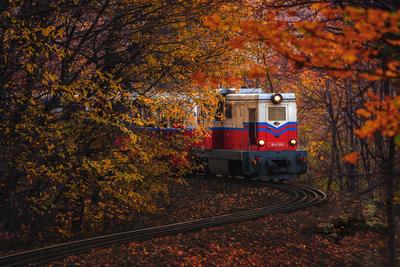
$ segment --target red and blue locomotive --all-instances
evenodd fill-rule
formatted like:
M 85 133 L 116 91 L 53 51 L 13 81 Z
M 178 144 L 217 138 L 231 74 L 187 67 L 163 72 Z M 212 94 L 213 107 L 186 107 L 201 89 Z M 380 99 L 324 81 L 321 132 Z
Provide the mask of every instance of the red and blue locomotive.
M 291 179 L 306 172 L 307 166 L 306 160 L 307 152 L 297 150 L 298 143 L 297 134 L 297 113 L 295 93 L 265 93 L 259 88 L 254 89 L 222 89 L 223 100 L 220 107 L 221 118 L 215 121 L 207 140 L 203 156 L 208 164 L 208 172 L 212 175 L 255 177 L 263 179 Z

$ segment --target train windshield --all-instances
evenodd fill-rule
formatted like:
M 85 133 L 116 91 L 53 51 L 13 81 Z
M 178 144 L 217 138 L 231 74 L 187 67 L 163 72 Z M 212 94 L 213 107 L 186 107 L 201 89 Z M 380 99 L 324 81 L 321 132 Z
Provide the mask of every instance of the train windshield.
M 282 106 L 284 107 L 268 107 L 268 121 L 286 121 L 286 107 Z

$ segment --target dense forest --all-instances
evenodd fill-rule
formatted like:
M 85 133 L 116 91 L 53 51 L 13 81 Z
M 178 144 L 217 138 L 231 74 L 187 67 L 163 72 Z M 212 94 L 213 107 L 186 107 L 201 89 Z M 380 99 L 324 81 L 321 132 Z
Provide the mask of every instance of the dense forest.
M 293 0 L 235 1 L 191 0 L 187 1 L 119 0 L 5 0 L 0 3 L 0 236 L 7 244 L 52 238 L 72 238 L 91 232 L 102 233 L 111 232 L 119 226 L 136 220 L 143 213 L 157 213 L 157 200 L 169 198 L 170 186 L 184 182 L 183 178 L 196 167 L 186 145 L 197 142 L 207 134 L 208 123 L 198 123 L 192 111 L 194 105 L 201 107 L 202 122 L 212 121 L 219 99 L 216 89 L 223 87 L 260 87 L 266 92 L 293 92 L 297 94 L 299 110 L 300 143 L 308 153 L 309 172 L 300 179 L 331 194 L 350 195 L 361 202 L 385 229 L 388 265 L 395 266 L 400 192 L 398 188 L 400 133 L 400 14 L 398 1 L 353 0 L 345 1 L 313 1 Z M 196 134 L 188 136 L 182 133 L 166 138 L 144 131 L 143 127 L 165 127 L 167 123 L 177 128 L 196 123 Z M 159 114 L 150 117 L 143 113 Z

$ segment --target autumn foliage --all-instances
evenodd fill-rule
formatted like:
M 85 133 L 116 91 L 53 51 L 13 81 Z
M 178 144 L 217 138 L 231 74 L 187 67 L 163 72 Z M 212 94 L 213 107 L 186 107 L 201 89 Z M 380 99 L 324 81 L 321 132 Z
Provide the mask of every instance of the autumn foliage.
M 396 141 L 400 146 L 400 96 L 392 97 L 387 96 L 382 102 L 379 97 L 370 92 L 368 95 L 370 100 L 364 104 L 364 108 L 359 109 L 355 112 L 359 115 L 367 120 L 360 130 L 356 130 L 356 134 L 362 138 L 371 137 L 377 132 L 381 132 L 384 136 L 391 137 L 396 136 Z
M 332 189 L 332 184 L 337 183 L 340 190 L 356 191 L 361 187 L 376 189 L 372 184 L 385 185 L 386 218 L 388 226 L 389 265 L 394 265 L 395 259 L 395 228 L 393 202 L 396 189 L 396 179 L 399 159 L 398 150 L 400 143 L 400 116 L 399 89 L 400 67 L 399 59 L 400 33 L 400 18 L 399 5 L 389 1 L 349 1 L 345 2 L 327 1 L 314 3 L 292 0 L 280 0 L 276 1 L 244 1 L 240 3 L 242 10 L 241 16 L 237 20 L 228 19 L 222 11 L 208 16 L 204 24 L 212 30 L 222 32 L 231 29 L 230 47 L 234 50 L 239 51 L 247 58 L 249 70 L 240 72 L 244 84 L 250 80 L 262 85 L 268 91 L 274 91 L 282 82 L 285 86 L 282 91 L 296 91 L 300 97 L 300 118 L 303 129 L 302 135 L 309 152 L 309 160 L 314 177 L 328 176 L 326 187 L 328 191 Z M 384 179 L 369 177 L 371 171 Z M 282 76 L 282 70 L 288 74 Z M 273 65 L 271 61 L 280 62 Z
M 70 237 L 84 233 L 111 231 L 118 225 L 133 221 L 142 213 L 156 211 L 155 200 L 168 196 L 168 183 L 177 180 L 192 169 L 188 146 L 199 141 L 206 132 L 219 100 L 215 89 L 221 87 L 260 87 L 267 92 L 294 92 L 298 95 L 300 140 L 309 153 L 310 176 L 305 177 L 328 191 L 371 192 L 378 189 L 379 193 L 369 195 L 371 203 L 381 203 L 385 210 L 391 262 L 394 258 L 395 195 L 399 194 L 397 186 L 400 138 L 400 100 L 399 96 L 400 60 L 400 6 L 393 1 L 304 1 L 292 0 L 260 1 L 139 1 L 135 0 L 119 1 L 34 1 L 4 1 L 0 5 L 0 161 L 0 238 L 45 239 L 47 235 Z M 176 134 L 160 133 L 159 128 L 174 128 Z M 182 129 L 187 126 L 197 126 L 190 136 Z M 195 105 L 200 116 L 199 122 L 194 113 Z
M 350 164 L 355 165 L 357 162 L 359 158 L 359 153 L 355 152 L 353 152 L 349 154 L 344 157 L 345 162 L 349 163 Z
M 179 178 L 191 168 L 188 146 L 193 142 L 197 142 L 204 132 L 201 128 L 188 137 L 181 128 L 195 123 L 193 106 L 201 106 L 203 119 L 208 120 L 216 96 L 207 89 L 194 88 L 190 79 L 191 72 L 207 64 L 215 64 L 216 58 L 223 50 L 223 44 L 215 41 L 219 39 L 200 24 L 202 15 L 219 5 L 197 1 L 183 4 L 160 1 L 25 1 L 5 1 L 0 8 L 0 68 L 1 72 L 0 129 L 0 173 L 0 224 L 2 237 L 11 240 L 15 237 L 43 238 L 47 235 L 71 236 L 90 231 L 111 231 L 115 225 L 134 220 L 139 213 L 155 211 L 154 200 L 167 194 L 166 184 Z M 157 128 L 177 127 L 176 135 L 161 134 Z M 198 35 L 203 35 L 207 42 L 197 39 Z

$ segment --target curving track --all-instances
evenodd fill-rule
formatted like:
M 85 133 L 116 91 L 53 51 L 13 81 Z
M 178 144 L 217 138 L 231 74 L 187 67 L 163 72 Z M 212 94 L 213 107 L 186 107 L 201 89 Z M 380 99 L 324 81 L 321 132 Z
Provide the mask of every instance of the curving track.
M 101 236 L 37 249 L 27 251 L 6 256 L 0 257 L 0 266 L 24 266 L 29 264 L 38 265 L 44 264 L 50 261 L 86 251 L 93 248 L 131 241 L 141 241 L 165 235 L 169 235 L 197 230 L 208 227 L 212 227 L 255 218 L 262 217 L 268 214 L 280 213 L 292 211 L 319 204 L 326 199 L 326 194 L 319 190 L 309 187 L 289 184 L 267 183 L 271 186 L 287 193 L 290 196 L 286 202 L 255 209 L 243 211 L 212 217 L 172 224 L 162 226 L 129 231 L 115 234 Z

